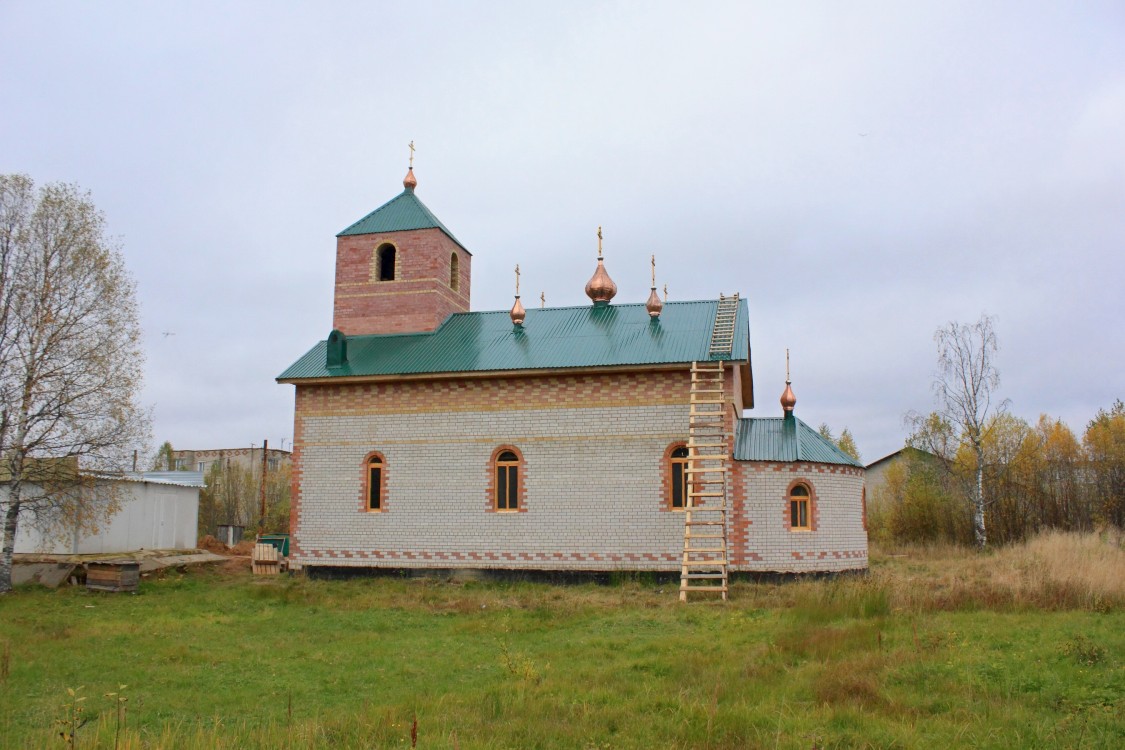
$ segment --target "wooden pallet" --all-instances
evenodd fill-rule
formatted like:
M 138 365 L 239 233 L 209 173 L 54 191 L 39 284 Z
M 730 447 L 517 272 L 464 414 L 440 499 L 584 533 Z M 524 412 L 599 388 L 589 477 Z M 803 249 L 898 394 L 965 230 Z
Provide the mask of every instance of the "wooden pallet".
M 685 471 L 688 477 L 688 494 L 684 515 L 684 540 L 681 569 L 680 601 L 686 601 L 690 592 L 718 594 L 725 600 L 728 594 L 728 563 L 726 477 L 729 457 L 725 387 L 725 367 L 722 361 L 712 362 L 696 362 L 692 364 L 689 419 L 688 459 Z
M 280 573 L 283 566 L 283 562 L 279 551 L 274 545 L 263 543 L 256 543 L 252 553 L 252 572 L 256 575 L 275 575 Z

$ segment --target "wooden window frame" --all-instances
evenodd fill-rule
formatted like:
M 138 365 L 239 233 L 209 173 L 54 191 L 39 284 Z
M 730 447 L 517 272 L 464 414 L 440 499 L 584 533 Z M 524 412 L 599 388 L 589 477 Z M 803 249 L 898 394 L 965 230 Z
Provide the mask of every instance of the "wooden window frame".
M 527 465 L 522 452 L 514 445 L 501 445 L 494 450 L 490 457 L 488 469 L 487 494 L 487 511 L 499 514 L 513 514 L 527 512 Z M 515 496 L 516 508 L 499 508 L 498 483 L 498 472 L 501 467 L 515 467 L 517 471 L 517 486 Z M 501 461 L 500 456 L 506 452 L 511 452 L 517 457 L 517 461 Z
M 386 457 L 381 452 L 373 451 L 365 456 L 362 463 L 361 485 L 359 499 L 360 511 L 366 513 L 387 513 L 388 505 L 387 489 L 388 481 L 388 463 Z M 372 464 L 377 461 L 379 465 L 379 507 L 375 508 L 370 507 L 370 477 Z
M 676 464 L 681 464 L 686 470 L 688 460 L 687 456 L 681 457 L 673 456 L 680 449 L 687 450 L 687 443 L 682 441 L 671 444 L 665 449 L 660 469 L 663 500 L 662 506 L 664 510 L 674 512 L 682 512 L 686 509 L 689 499 L 688 493 L 689 489 L 688 476 L 685 470 L 681 475 L 683 494 L 683 505 L 675 506 L 675 484 L 674 477 Z
M 815 489 L 811 482 L 803 478 L 792 481 L 786 490 L 784 512 L 786 526 L 791 532 L 804 533 L 816 531 L 818 525 L 817 498 Z M 795 525 L 793 515 L 793 503 L 805 502 L 806 506 L 806 525 Z M 808 496 L 795 496 L 794 491 L 799 486 L 806 490 Z

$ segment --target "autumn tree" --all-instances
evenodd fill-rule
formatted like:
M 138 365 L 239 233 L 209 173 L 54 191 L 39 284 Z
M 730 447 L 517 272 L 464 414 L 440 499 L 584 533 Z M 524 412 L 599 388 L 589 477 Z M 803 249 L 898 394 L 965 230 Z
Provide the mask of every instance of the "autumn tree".
M 1100 521 L 1125 528 L 1125 404 L 1119 398 L 1108 412 L 1102 408 L 1088 425 L 1083 440 L 1089 458 L 1090 474 L 1096 499 L 1094 504 Z
M 106 235 L 104 218 L 86 194 L 73 185 L 49 184 L 37 190 L 29 176 L 0 174 L 0 470 L 5 481 L 0 502 L 3 515 L 3 538 L 0 559 L 0 593 L 10 590 L 12 558 L 20 519 L 48 525 L 66 511 L 85 527 L 95 526 L 113 512 L 112 482 L 93 483 L 97 491 L 74 493 L 73 483 L 40 480 L 43 467 L 72 465 L 86 472 L 114 472 L 128 468 L 133 450 L 141 448 L 148 435 L 149 414 L 138 406 L 143 367 L 135 288 L 117 246 Z M 53 471 L 48 478 L 63 476 Z
M 846 426 L 837 438 L 833 433 L 830 427 L 827 423 L 821 423 L 818 429 L 819 434 L 825 438 L 842 451 L 857 461 L 862 460 L 853 435 Z
M 175 462 L 175 451 L 170 441 L 165 441 L 157 450 L 152 462 L 152 471 L 172 471 L 176 469 Z
M 234 525 L 248 527 L 258 524 L 260 512 L 259 504 L 261 476 L 259 468 L 248 468 L 237 463 L 219 460 L 213 463 L 206 475 L 204 488 L 200 492 L 199 525 L 200 533 L 215 533 L 218 525 Z M 284 463 L 276 468 L 267 470 L 265 482 L 266 506 L 265 531 L 288 532 L 290 495 L 290 471 L 288 463 Z
M 935 413 L 938 419 L 951 426 L 956 426 L 960 443 L 971 452 L 974 460 L 974 476 L 970 492 L 974 538 L 977 547 L 983 549 L 988 543 L 985 515 L 987 505 L 985 493 L 985 457 L 984 444 L 989 422 L 996 415 L 1005 411 L 1008 403 L 997 399 L 996 392 L 999 386 L 999 374 L 994 361 L 999 348 L 992 318 L 983 314 L 975 324 L 950 323 L 935 331 L 934 339 L 937 346 L 938 364 L 933 383 L 938 408 Z M 930 417 L 908 416 L 918 432 Z

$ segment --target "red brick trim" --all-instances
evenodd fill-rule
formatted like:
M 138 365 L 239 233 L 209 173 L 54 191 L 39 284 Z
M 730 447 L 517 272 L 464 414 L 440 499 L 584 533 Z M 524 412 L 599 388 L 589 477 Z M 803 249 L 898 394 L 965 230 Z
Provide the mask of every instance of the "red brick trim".
M 673 489 L 671 480 L 672 466 L 672 454 L 676 449 L 688 447 L 686 441 L 677 441 L 668 445 L 664 451 L 659 468 L 659 472 L 661 487 L 661 499 L 660 510 L 667 512 L 682 512 L 684 508 L 674 508 L 673 503 Z
M 304 422 L 298 411 L 294 419 L 294 437 L 291 455 L 290 482 L 290 508 L 289 531 L 291 539 L 291 555 L 297 555 L 301 554 L 299 539 L 299 529 L 301 502 L 302 466 L 304 439 Z
M 381 513 L 388 511 L 388 496 L 387 492 L 389 465 L 385 456 L 377 451 L 372 451 L 365 456 L 361 465 L 361 483 L 359 499 L 359 511 L 366 513 Z M 368 507 L 369 463 L 371 459 L 377 457 L 381 460 L 380 471 L 380 508 L 372 509 Z
M 795 533 L 817 531 L 819 524 L 818 502 L 815 487 L 808 479 L 798 478 L 790 482 L 784 496 L 783 511 L 786 528 Z M 793 528 L 790 506 L 792 491 L 797 485 L 804 485 L 809 491 L 809 514 L 810 528 Z
M 749 550 L 750 530 L 753 520 L 748 517 L 746 510 L 746 500 L 748 496 L 748 470 L 742 462 L 732 461 L 730 476 L 730 522 L 728 526 L 728 544 L 732 554 L 732 561 L 736 566 L 744 564 L 748 561 L 762 561 L 761 555 Z
M 527 504 L 527 463 L 520 449 L 513 445 L 501 445 L 494 449 L 489 460 L 488 467 L 486 497 L 486 511 L 499 514 L 518 513 L 524 513 L 528 511 Z M 496 486 L 497 463 L 499 455 L 506 451 L 510 451 L 517 456 L 519 463 L 517 499 L 518 506 L 516 510 L 497 509 Z
M 867 559 L 868 555 L 868 550 L 860 550 L 828 551 L 823 550 L 819 551 L 811 551 L 807 552 L 791 551 L 790 553 L 793 559 L 800 561 L 811 561 L 831 559 L 841 560 L 842 559 Z
M 311 550 L 305 559 L 330 560 L 370 560 L 392 562 L 453 561 L 501 563 L 520 562 L 600 562 L 604 563 L 643 562 L 672 563 L 678 570 L 681 557 L 678 553 L 654 553 L 566 552 L 516 552 L 435 550 L 431 551 L 413 550 L 400 551 L 394 550 L 342 550 Z

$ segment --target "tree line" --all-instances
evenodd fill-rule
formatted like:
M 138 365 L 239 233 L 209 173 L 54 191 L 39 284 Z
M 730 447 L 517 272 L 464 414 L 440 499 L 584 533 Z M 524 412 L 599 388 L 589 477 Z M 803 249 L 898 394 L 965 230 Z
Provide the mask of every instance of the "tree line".
M 1100 409 L 1079 438 L 1063 421 L 1043 414 L 1034 424 L 1007 412 L 996 415 L 984 425 L 981 444 L 982 461 L 951 424 L 934 414 L 928 416 L 929 429 L 911 434 L 903 460 L 887 468 L 884 482 L 869 498 L 871 535 L 880 541 L 974 543 L 973 496 L 979 467 L 986 494 L 985 508 L 989 543 L 1015 543 L 1046 529 L 1089 531 L 1109 525 L 1125 528 L 1125 405 L 1119 399 L 1108 409 Z

